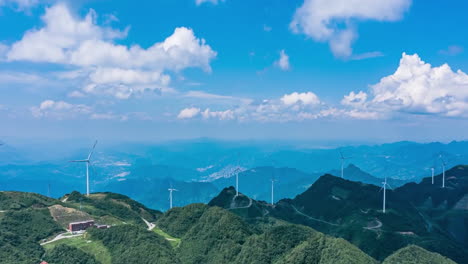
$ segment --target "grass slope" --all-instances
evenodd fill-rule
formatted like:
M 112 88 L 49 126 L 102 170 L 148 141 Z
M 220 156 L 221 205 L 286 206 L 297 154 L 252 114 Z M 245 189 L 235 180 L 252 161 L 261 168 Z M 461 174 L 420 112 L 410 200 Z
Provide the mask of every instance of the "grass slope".
M 57 247 L 64 245 L 75 248 L 81 250 L 94 257 L 99 263 L 104 264 L 111 264 L 111 256 L 107 248 L 103 245 L 101 241 L 91 239 L 89 235 L 85 234 L 84 236 L 69 238 L 56 241 L 49 244 L 44 245 L 48 256 L 50 252 Z

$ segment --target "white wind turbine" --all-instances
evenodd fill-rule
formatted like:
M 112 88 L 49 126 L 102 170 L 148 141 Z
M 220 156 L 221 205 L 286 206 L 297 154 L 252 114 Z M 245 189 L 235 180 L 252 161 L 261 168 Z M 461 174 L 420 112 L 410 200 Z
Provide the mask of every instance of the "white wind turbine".
M 173 206 L 173 191 L 179 191 L 176 189 L 172 188 L 172 186 L 168 189 L 169 193 L 170 207 L 171 210 Z
M 96 146 L 98 141 L 96 140 L 93 146 L 91 151 L 88 156 L 87 159 L 81 160 L 74 160 L 69 162 L 85 163 L 86 165 L 86 193 L 88 197 L 90 193 L 89 178 L 89 167 L 91 164 L 91 158 Z
M 391 187 L 387 182 L 387 177 L 385 177 L 385 181 L 383 182 L 382 183 L 383 187 L 381 188 L 381 192 L 383 189 L 383 213 L 387 212 L 386 211 L 386 193 L 387 185 L 390 189 Z
M 274 205 L 274 184 L 277 180 L 273 177 L 272 176 L 271 183 L 271 204 Z
M 239 174 L 241 171 L 240 167 L 238 166 L 234 171 L 236 179 L 236 188 L 235 186 L 236 192 L 236 198 L 239 194 Z
M 342 152 L 340 150 L 341 169 L 341 178 L 344 178 L 344 164 L 346 159 L 350 159 L 352 157 L 344 157 Z
M 446 163 L 443 158 L 441 154 L 439 157 L 441 161 L 442 165 L 442 188 L 445 188 L 445 171 Z

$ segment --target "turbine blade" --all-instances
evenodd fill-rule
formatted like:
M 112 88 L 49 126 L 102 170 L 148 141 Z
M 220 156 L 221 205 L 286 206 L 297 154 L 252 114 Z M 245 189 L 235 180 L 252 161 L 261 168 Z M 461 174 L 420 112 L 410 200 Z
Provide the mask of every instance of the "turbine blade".
M 87 159 L 90 160 L 91 157 L 93 153 L 98 142 L 97 139 L 94 144 L 90 153 L 89 154 Z
M 85 162 L 89 162 L 89 160 L 73 160 L 68 162 L 78 163 Z

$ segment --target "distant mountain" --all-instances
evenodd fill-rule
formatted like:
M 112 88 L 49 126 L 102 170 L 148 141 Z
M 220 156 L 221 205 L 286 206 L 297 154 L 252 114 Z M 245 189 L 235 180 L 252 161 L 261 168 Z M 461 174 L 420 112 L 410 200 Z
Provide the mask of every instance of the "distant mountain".
M 285 198 L 294 196 L 306 190 L 318 177 L 318 175 L 304 173 L 296 169 L 290 168 L 260 167 L 257 167 L 239 173 L 239 189 L 245 194 L 257 200 L 271 201 L 271 179 L 275 178 L 275 201 Z M 221 178 L 211 182 L 220 189 L 231 186 L 235 186 L 235 177 L 234 175 L 229 178 Z
M 395 190 L 387 190 L 387 213 L 382 214 L 382 192 L 378 186 L 349 181 L 330 175 L 326 175 L 321 177 L 306 191 L 293 199 L 284 199 L 273 205 L 252 199 L 245 195 L 235 196 L 235 190 L 231 188 L 226 189 L 211 201 L 210 205 L 229 209 L 249 221 L 261 222 L 270 217 L 308 226 L 330 235 L 341 237 L 351 242 L 375 258 L 383 260 L 393 252 L 410 244 L 415 244 L 449 257 L 461 263 L 466 263 L 465 257 L 468 252 L 468 248 L 458 240 L 462 235 L 451 234 L 448 226 L 461 228 L 457 231 L 465 234 L 463 221 L 466 217 L 466 208 L 455 212 L 438 207 L 439 214 L 434 214 L 430 211 L 424 211 L 414 205 L 418 199 L 403 194 L 422 192 L 418 189 L 408 192 L 402 192 L 408 187 L 416 184 L 409 184 Z M 452 177 L 451 188 L 456 186 L 460 187 L 460 194 L 456 189 L 443 201 L 454 208 L 463 208 L 468 190 L 462 183 L 460 179 L 468 176 L 468 171 L 463 168 L 456 169 L 459 174 L 451 170 L 446 173 L 453 176 L 459 175 L 456 180 Z M 449 226 L 440 215 L 458 216 L 458 221 Z M 453 196 L 457 198 L 447 198 Z
M 375 177 L 368 173 L 362 170 L 353 164 L 350 164 L 343 170 L 344 174 L 344 178 L 348 180 L 365 183 L 372 184 L 378 186 L 382 185 L 384 179 Z M 401 186 L 408 182 L 407 180 L 394 179 L 390 176 L 387 180 L 388 184 L 394 188 Z M 333 170 L 328 173 L 337 177 L 341 177 L 341 170 Z
M 160 210 L 169 210 L 169 194 L 168 190 L 171 186 L 179 191 L 173 192 L 173 206 L 184 206 L 193 203 L 206 203 L 212 199 L 219 191 L 217 187 L 211 183 L 207 182 L 187 182 L 175 180 L 168 178 L 143 177 L 145 178 L 130 178 L 123 181 L 119 181 L 110 183 L 102 188 L 108 191 L 125 194 L 146 205 L 151 208 L 154 208 Z

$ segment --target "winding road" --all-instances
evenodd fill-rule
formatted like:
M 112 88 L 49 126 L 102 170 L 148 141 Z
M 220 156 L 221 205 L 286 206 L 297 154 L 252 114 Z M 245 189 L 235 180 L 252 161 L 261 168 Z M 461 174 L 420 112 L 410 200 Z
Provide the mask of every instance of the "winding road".
M 78 237 L 83 235 L 84 233 L 77 234 L 73 235 L 67 235 L 67 236 L 64 234 L 70 234 L 68 233 L 62 233 L 58 235 L 53 239 L 52 240 L 39 244 L 42 246 L 47 244 L 52 243 L 59 240 L 72 238 L 74 237 Z
M 381 227 L 383 226 L 381 225 L 383 225 L 381 221 L 377 219 L 374 220 L 377 222 L 377 225 L 370 227 L 363 227 L 364 229 L 371 230 L 377 229 Z
M 253 200 L 249 197 L 245 196 L 249 199 L 249 204 L 247 206 L 239 207 L 234 207 L 235 203 L 235 198 L 238 196 L 234 196 L 232 199 L 231 204 L 229 209 L 243 209 L 251 207 L 253 203 Z
M 295 206 L 291 205 L 292 207 L 296 212 L 297 213 L 311 220 L 312 220 L 323 223 L 335 226 L 340 226 L 340 225 L 328 222 L 320 219 L 314 218 L 310 216 L 305 214 L 298 210 Z

